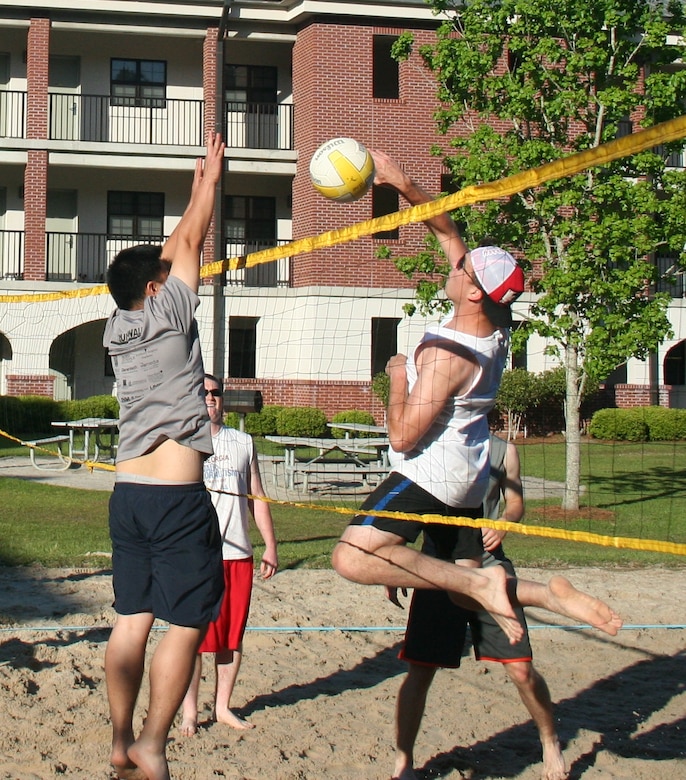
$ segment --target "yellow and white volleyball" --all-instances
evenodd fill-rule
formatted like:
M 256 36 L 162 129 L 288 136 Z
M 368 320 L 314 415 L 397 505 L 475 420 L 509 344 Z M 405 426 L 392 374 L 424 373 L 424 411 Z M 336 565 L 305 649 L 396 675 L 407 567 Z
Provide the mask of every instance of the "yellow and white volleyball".
M 373 182 L 375 172 L 373 158 L 364 145 L 350 138 L 338 137 L 330 140 L 321 145 L 312 156 L 309 169 L 313 186 L 325 197 L 340 202 L 352 202 L 364 196 Z

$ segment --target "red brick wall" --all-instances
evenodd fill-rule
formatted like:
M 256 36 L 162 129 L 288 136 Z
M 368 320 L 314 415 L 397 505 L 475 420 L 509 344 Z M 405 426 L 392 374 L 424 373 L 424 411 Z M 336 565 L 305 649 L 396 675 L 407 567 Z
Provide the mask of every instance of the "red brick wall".
M 295 238 L 310 236 L 372 218 L 371 194 L 352 204 L 339 204 L 325 199 L 312 188 L 308 172 L 310 157 L 320 144 L 332 137 L 350 136 L 372 148 L 382 149 L 398 159 L 416 179 L 432 193 L 440 192 L 441 160 L 429 156 L 430 146 L 438 141 L 432 114 L 435 109 L 435 92 L 430 74 L 425 80 L 418 72 L 424 69 L 417 54 L 400 66 L 400 100 L 374 100 L 372 93 L 372 47 L 374 34 L 399 35 L 403 29 L 355 25 L 327 24 L 317 22 L 299 31 L 293 53 L 293 61 L 296 145 L 299 153 L 298 168 L 293 187 L 293 229 Z M 379 241 L 366 237 L 332 248 L 305 254 L 293 259 L 293 286 L 323 285 L 394 287 L 409 287 L 411 283 L 396 270 L 391 260 L 378 260 L 374 252 L 380 244 L 387 244 L 395 254 L 413 254 L 422 249 L 427 230 L 422 224 L 401 227 L 399 241 Z M 434 32 L 415 30 L 417 45 L 434 39 Z
M 384 410 L 382 404 L 372 391 L 369 383 L 304 380 L 273 380 L 228 378 L 224 380 L 225 388 L 261 391 L 264 404 L 291 407 L 314 407 L 322 410 L 329 420 L 338 412 L 356 409 L 370 412 L 374 417 L 376 424 L 384 424 Z
M 7 375 L 6 379 L 7 383 L 7 395 L 15 396 L 24 395 L 38 395 L 53 398 L 53 389 L 55 377 L 48 375 Z
M 615 403 L 618 408 L 627 408 L 647 406 L 656 403 L 649 385 L 629 384 L 616 384 L 614 388 Z M 657 403 L 661 406 L 669 407 L 669 398 L 671 386 L 662 385 L 658 387 L 658 396 Z
M 206 134 L 213 130 L 218 128 L 216 99 L 217 94 L 218 28 L 211 27 L 207 30 L 203 45 L 203 93 L 205 98 L 204 103 L 204 128 Z M 217 232 L 216 227 L 216 221 L 213 217 L 206 235 L 203 247 L 203 264 L 212 263 L 219 255 L 216 245 Z M 206 279 L 204 283 L 211 283 L 212 279 Z
M 34 147 L 28 151 L 24 182 L 25 242 L 24 279 L 36 281 L 46 280 L 45 238 L 48 158 L 47 150 Z M 27 42 L 27 139 L 46 141 L 48 133 L 48 77 L 50 22 L 47 18 L 33 18 L 30 24 Z

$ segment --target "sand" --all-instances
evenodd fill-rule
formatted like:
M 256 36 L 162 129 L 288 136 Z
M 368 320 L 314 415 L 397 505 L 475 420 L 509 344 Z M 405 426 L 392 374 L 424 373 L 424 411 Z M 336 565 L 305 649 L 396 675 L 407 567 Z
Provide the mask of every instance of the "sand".
M 352 585 L 329 571 L 284 571 L 269 582 L 256 584 L 244 661 L 234 699 L 235 707 L 257 727 L 241 733 L 210 721 L 214 672 L 207 663 L 200 691 L 200 731 L 194 738 L 171 733 L 168 750 L 173 780 L 250 779 L 388 779 L 392 768 L 394 703 L 405 665 L 396 658 L 405 613 L 385 601 L 381 589 Z M 574 583 L 608 599 L 628 624 L 615 639 L 591 630 L 563 630 L 547 613 L 529 610 L 536 665 L 549 682 L 572 779 L 626 778 L 645 780 L 686 778 L 686 665 L 684 619 L 686 570 L 618 570 L 578 569 L 565 572 Z M 33 569 L 0 569 L 0 777 L 21 780 L 62 777 L 96 779 L 113 777 L 108 762 L 109 733 L 103 665 L 104 648 L 113 619 L 109 572 Z M 419 778 L 541 778 L 540 751 L 535 730 L 511 683 L 498 665 L 477 664 L 468 656 L 460 670 L 441 671 L 433 687 L 416 751 Z M 144 688 L 135 720 L 141 724 L 148 689 Z M 520 575 L 543 580 L 550 572 L 520 570 Z M 151 648 L 162 637 L 162 627 L 152 633 Z

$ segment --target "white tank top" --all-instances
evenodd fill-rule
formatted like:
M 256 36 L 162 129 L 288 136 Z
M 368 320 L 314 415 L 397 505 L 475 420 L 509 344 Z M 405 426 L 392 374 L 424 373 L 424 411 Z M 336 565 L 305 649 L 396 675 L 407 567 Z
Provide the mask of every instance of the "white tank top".
M 428 329 L 407 364 L 407 375 L 410 392 L 417 378 L 416 359 L 419 349 L 426 345 L 437 346 L 444 341 L 448 350 L 452 344 L 459 344 L 473 354 L 479 369 L 471 386 L 463 395 L 451 397 L 428 431 L 411 451 L 400 453 L 390 449 L 389 456 L 392 469 L 407 477 L 441 501 L 453 507 L 475 508 L 480 507 L 485 496 L 489 479 L 489 430 L 487 416 L 493 406 L 505 364 L 509 343 L 509 330 L 499 329 L 485 339 L 444 327 L 446 320 Z

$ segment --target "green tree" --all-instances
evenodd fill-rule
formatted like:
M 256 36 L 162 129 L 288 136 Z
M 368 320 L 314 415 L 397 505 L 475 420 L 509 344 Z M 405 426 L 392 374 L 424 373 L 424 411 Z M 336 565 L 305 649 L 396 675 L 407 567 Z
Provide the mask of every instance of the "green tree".
M 436 116 L 439 129 L 450 138 L 446 163 L 458 188 L 498 179 L 607 142 L 637 126 L 646 127 L 683 114 L 686 101 L 686 70 L 679 66 L 685 57 L 683 4 L 669 0 L 566 0 L 429 0 L 443 19 L 435 43 L 419 48 L 423 61 L 437 79 L 439 105 Z M 521 251 L 537 297 L 522 328 L 514 336 L 515 349 L 534 330 L 546 338 L 565 368 L 566 508 L 579 508 L 580 405 L 585 385 L 603 378 L 631 357 L 645 359 L 669 333 L 668 296 L 654 293 L 658 276 L 653 254 L 666 251 L 684 264 L 686 175 L 667 166 L 668 156 L 681 146 L 670 144 L 499 200 L 459 210 L 455 215 L 469 244 L 489 235 L 499 244 Z M 411 36 L 403 35 L 396 44 L 395 55 L 402 59 L 412 48 Z M 431 298 L 424 288 L 420 304 Z
M 536 375 L 520 368 L 504 372 L 496 400 L 496 409 L 507 416 L 507 439 L 516 438 L 527 415 L 535 409 L 539 402 L 539 387 Z

